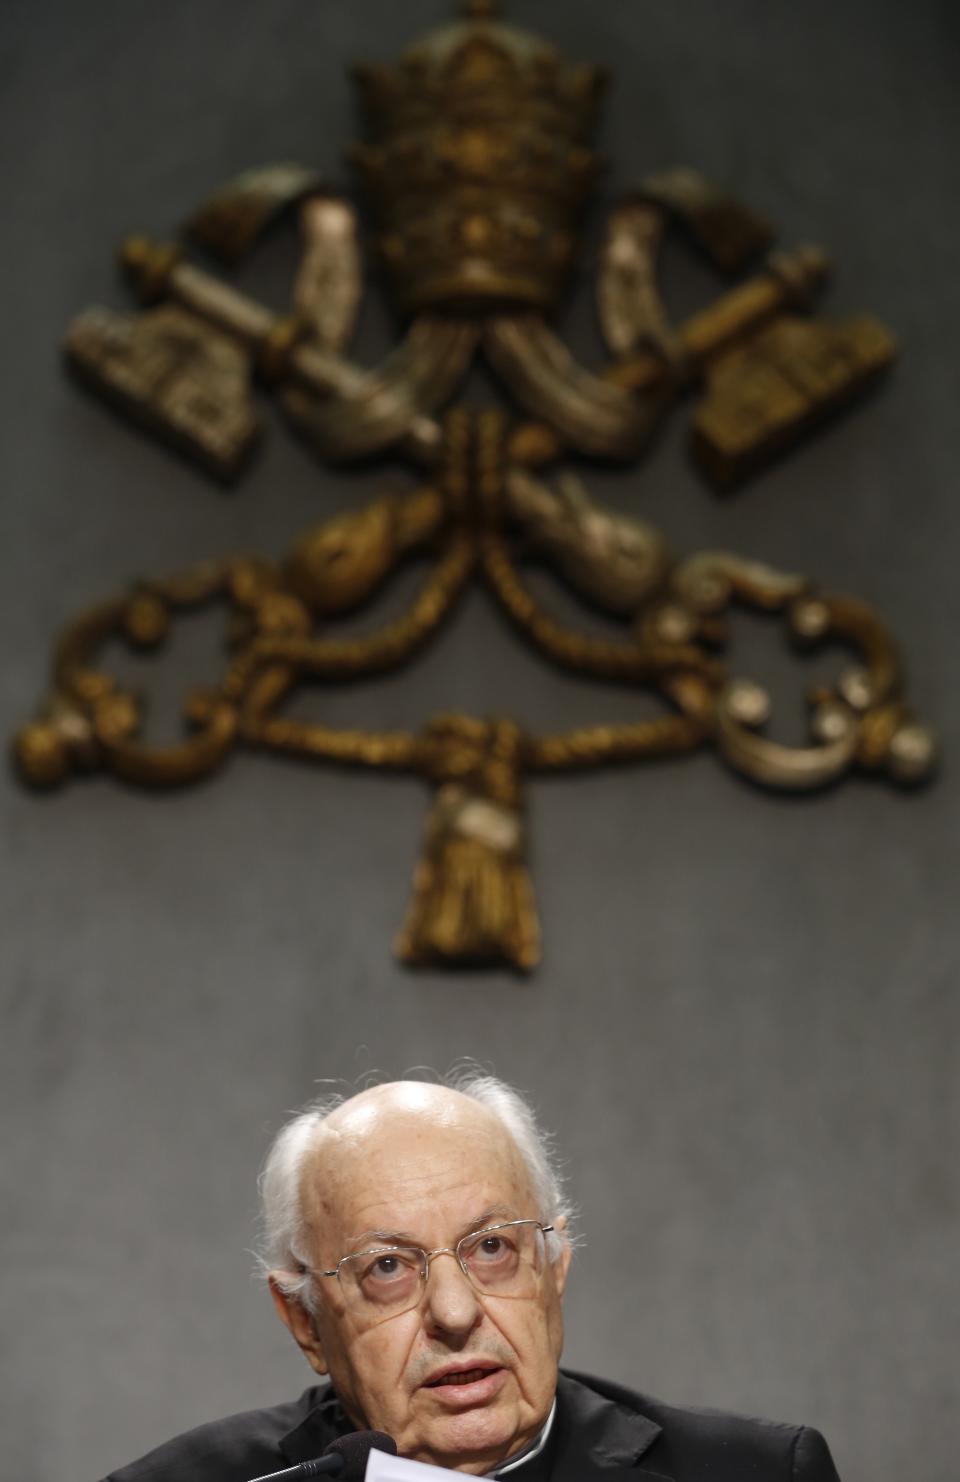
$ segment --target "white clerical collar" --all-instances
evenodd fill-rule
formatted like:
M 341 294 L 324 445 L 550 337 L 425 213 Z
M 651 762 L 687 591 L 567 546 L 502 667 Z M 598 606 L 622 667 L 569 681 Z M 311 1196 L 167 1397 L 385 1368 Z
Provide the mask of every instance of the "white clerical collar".
M 489 1478 L 500 1479 L 529 1462 L 539 1455 L 545 1447 L 551 1431 L 555 1416 L 556 1408 L 556 1397 L 553 1403 L 541 1432 L 529 1446 L 490 1473 L 484 1475 Z

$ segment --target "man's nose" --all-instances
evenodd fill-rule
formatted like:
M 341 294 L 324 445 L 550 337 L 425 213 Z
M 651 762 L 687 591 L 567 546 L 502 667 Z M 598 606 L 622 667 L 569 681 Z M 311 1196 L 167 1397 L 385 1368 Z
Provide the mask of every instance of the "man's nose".
M 426 1289 L 425 1320 L 427 1325 L 452 1333 L 469 1333 L 480 1319 L 482 1311 L 478 1295 L 468 1279 L 454 1253 L 443 1251 L 431 1258 Z

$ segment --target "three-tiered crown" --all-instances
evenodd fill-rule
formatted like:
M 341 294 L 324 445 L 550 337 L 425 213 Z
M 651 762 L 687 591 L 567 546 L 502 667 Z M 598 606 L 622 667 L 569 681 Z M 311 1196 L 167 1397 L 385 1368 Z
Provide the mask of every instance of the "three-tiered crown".
M 598 68 L 565 65 L 556 49 L 538 37 L 499 22 L 483 0 L 472 0 L 465 19 L 431 32 L 406 51 L 396 66 L 365 66 L 354 69 L 367 123 L 367 139 L 351 151 L 378 213 L 378 247 L 403 312 L 485 310 L 496 306 L 548 310 L 555 304 L 576 255 L 578 219 L 600 165 L 589 144 L 604 80 Z

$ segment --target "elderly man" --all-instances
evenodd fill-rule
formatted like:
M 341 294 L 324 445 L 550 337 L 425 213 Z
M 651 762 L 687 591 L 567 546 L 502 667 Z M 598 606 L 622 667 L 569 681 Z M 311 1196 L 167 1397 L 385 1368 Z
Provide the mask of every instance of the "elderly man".
M 449 1086 L 403 1080 L 309 1108 L 284 1127 L 273 1145 L 263 1174 L 264 1266 L 277 1311 L 317 1375 L 328 1381 L 290 1403 L 202 1426 L 113 1475 L 112 1482 L 240 1482 L 317 1456 L 338 1436 L 363 1428 L 392 1435 L 402 1456 L 463 1472 L 498 1477 L 517 1472 L 514 1482 L 797 1482 L 837 1482 L 824 1439 L 813 1430 L 670 1407 L 604 1381 L 560 1371 L 563 1295 L 571 1259 L 567 1209 L 554 1162 L 530 1109 L 518 1094 L 491 1077 L 470 1075 Z

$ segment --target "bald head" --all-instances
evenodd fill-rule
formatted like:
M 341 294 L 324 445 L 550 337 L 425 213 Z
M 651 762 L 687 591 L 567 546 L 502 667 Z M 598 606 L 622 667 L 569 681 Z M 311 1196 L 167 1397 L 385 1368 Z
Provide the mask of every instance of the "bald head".
M 371 1087 L 340 1103 L 324 1120 L 319 1130 L 318 1144 L 325 1135 L 354 1139 L 375 1136 L 386 1128 L 402 1123 L 406 1126 L 459 1127 L 468 1133 L 472 1130 L 508 1132 L 503 1119 L 496 1115 L 489 1106 L 457 1089 L 446 1085 L 408 1080 L 399 1080 Z

